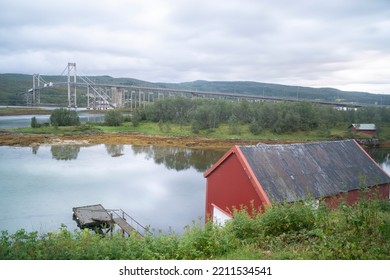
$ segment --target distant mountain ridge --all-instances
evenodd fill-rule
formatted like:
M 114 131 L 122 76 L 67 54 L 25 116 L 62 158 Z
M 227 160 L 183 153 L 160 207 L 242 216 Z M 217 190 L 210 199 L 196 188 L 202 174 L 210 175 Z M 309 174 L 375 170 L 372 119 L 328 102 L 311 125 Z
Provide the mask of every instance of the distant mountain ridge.
M 198 91 L 216 92 L 242 94 L 264 96 L 295 98 L 311 100 L 337 101 L 376 105 L 390 105 L 390 95 L 382 94 L 375 94 L 366 92 L 344 91 L 332 88 L 315 88 L 299 86 L 294 86 L 248 81 L 209 81 L 199 80 L 190 82 L 174 83 L 156 83 L 130 78 L 115 78 L 106 75 L 104 76 L 88 76 L 88 78 L 97 83 L 113 84 L 118 85 L 154 87 L 191 90 Z M 5 105 L 24 105 L 23 94 L 32 87 L 32 75 L 20 74 L 0 74 L 0 104 Z M 54 88 L 46 89 L 41 95 L 41 103 L 61 103 L 66 101 L 66 89 Z M 66 81 L 67 76 L 58 76 L 42 75 L 43 79 L 48 82 Z

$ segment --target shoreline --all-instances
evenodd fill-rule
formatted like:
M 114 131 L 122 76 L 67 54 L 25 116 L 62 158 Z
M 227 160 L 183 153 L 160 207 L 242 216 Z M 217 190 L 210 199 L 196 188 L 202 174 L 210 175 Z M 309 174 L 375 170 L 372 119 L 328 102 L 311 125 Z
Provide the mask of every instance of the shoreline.
M 37 134 L 21 133 L 5 131 L 0 131 L 0 146 L 19 146 L 24 147 L 29 146 L 52 145 L 81 145 L 116 144 L 131 145 L 146 146 L 150 145 L 157 146 L 172 146 L 184 148 L 199 149 L 213 149 L 217 150 L 228 149 L 235 145 L 254 145 L 260 142 L 269 144 L 295 143 L 298 141 L 268 140 L 264 141 L 254 140 L 232 139 L 224 139 L 187 136 L 172 136 L 150 135 L 139 133 L 97 133 L 54 135 L 56 134 Z
M 139 133 L 94 133 L 57 135 L 53 134 L 37 134 L 23 133 L 4 131 L 0 131 L 0 146 L 19 146 L 24 147 L 46 145 L 96 145 L 100 144 L 123 145 L 131 145 L 146 146 L 150 145 L 157 146 L 172 146 L 184 148 L 199 149 L 213 149 L 217 150 L 228 149 L 235 145 L 254 145 L 258 143 L 273 144 L 286 144 L 300 142 L 289 140 L 255 140 L 233 139 L 226 139 L 210 138 L 191 136 L 172 136 L 150 135 Z M 384 148 L 390 148 L 390 141 L 383 141 L 377 146 Z

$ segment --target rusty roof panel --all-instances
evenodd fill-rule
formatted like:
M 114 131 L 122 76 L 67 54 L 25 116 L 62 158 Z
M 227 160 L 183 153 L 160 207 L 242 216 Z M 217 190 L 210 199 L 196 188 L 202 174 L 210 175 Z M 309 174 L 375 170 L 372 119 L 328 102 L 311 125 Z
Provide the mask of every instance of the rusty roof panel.
M 367 186 L 373 186 L 390 182 L 390 178 L 362 149 L 354 140 L 343 140 L 341 141 L 331 141 L 299 144 L 277 145 L 259 144 L 255 146 L 241 146 L 239 147 L 270 200 L 279 202 L 303 200 L 312 197 L 325 197 Z

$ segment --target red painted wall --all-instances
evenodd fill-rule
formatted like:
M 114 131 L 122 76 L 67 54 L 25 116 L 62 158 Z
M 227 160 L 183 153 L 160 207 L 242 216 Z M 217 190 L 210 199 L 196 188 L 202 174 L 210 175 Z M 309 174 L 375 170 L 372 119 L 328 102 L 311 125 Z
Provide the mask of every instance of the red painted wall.
M 362 133 L 370 135 L 374 135 L 376 134 L 376 130 L 358 130 L 354 128 L 352 128 L 352 132 L 355 133 Z
M 212 202 L 221 209 L 229 213 L 233 211 L 234 208 L 241 209 L 242 206 L 246 206 L 249 212 L 252 208 L 251 200 L 253 201 L 253 205 L 257 211 L 261 207 L 263 203 L 260 198 L 243 168 L 236 154 L 232 153 L 229 157 L 218 166 L 207 178 L 206 203 L 206 219 L 212 217 Z
M 390 184 L 383 184 L 383 185 L 372 187 L 368 190 L 354 190 L 347 193 L 343 193 L 332 197 L 328 197 L 324 198 L 325 201 L 330 208 L 335 208 L 339 206 L 343 202 L 348 202 L 349 205 L 353 205 L 357 200 L 362 198 L 388 200 L 389 198 Z

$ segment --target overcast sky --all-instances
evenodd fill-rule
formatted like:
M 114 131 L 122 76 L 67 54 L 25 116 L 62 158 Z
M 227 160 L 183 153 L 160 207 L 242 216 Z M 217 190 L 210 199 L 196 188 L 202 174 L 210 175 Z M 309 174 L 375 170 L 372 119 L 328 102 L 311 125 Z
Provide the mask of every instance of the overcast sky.
M 390 0 L 189 0 L 60 0 L 0 0 L 0 73 L 61 74 L 68 62 L 77 62 L 77 71 L 84 75 L 109 75 L 115 77 L 128 77 L 155 82 L 179 82 L 201 80 L 253 81 L 315 87 L 333 87 L 343 90 L 351 90 L 390 94 Z

